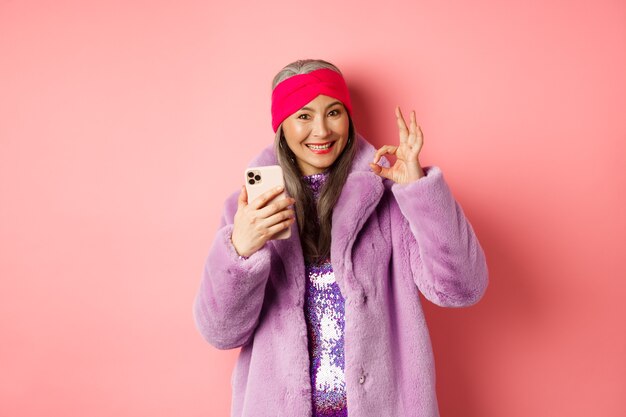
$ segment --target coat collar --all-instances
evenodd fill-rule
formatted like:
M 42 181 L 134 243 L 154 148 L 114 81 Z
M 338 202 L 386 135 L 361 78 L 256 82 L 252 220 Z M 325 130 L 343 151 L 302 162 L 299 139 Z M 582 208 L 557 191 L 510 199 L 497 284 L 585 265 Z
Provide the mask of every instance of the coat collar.
M 343 295 L 350 293 L 350 289 L 357 287 L 355 276 L 350 273 L 352 260 L 351 251 L 357 235 L 379 202 L 383 194 L 385 186 L 381 177 L 371 171 L 369 164 L 373 159 L 376 148 L 357 133 L 357 150 L 347 178 L 333 211 L 333 227 L 331 241 L 331 260 L 338 284 Z M 271 241 L 282 260 L 287 271 L 297 271 L 299 276 L 304 274 L 304 260 L 296 222 L 291 228 L 292 234 L 289 239 Z M 248 166 L 274 165 L 278 164 L 273 143 L 264 149 L 261 154 L 252 160 Z M 389 162 L 383 156 L 379 162 L 382 166 L 389 167 Z M 296 280 L 299 289 L 303 290 L 304 283 L 300 280 Z

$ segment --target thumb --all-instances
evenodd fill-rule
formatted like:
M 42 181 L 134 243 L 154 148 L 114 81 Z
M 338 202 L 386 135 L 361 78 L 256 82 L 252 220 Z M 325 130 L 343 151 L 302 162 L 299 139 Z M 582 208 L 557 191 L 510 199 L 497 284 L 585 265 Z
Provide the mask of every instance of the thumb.
M 374 173 L 385 178 L 391 179 L 390 174 L 390 168 L 385 167 L 374 163 L 370 163 L 369 165 Z
M 238 198 L 238 208 L 241 208 L 246 206 L 247 204 L 247 198 L 248 200 L 247 191 L 245 185 L 241 187 L 242 188 Z

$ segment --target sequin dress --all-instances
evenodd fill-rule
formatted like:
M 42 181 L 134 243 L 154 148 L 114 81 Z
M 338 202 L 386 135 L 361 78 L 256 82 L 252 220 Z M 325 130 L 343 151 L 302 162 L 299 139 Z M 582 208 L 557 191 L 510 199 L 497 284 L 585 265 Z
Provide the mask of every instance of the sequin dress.
M 344 307 L 345 301 L 336 282 L 330 259 L 328 258 L 321 262 L 315 263 L 305 262 L 306 286 L 304 310 L 308 332 L 312 394 L 313 417 L 347 417 L 347 404 L 345 384 L 344 335 Z M 321 188 L 327 178 L 328 170 L 323 173 L 303 176 L 304 182 L 310 186 L 316 202 L 319 196 Z

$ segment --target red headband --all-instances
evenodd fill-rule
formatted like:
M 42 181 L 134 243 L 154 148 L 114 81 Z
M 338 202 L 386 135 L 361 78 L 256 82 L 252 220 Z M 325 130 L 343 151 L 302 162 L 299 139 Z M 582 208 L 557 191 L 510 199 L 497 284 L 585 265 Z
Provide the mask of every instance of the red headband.
M 300 109 L 320 94 L 326 95 L 332 97 L 341 101 L 346 108 L 349 114 L 352 115 L 352 108 L 348 88 L 342 75 L 335 71 L 327 68 L 322 68 L 306 74 L 301 74 L 293 76 L 279 83 L 274 89 L 272 93 L 272 125 L 275 133 L 278 127 L 286 118 Z

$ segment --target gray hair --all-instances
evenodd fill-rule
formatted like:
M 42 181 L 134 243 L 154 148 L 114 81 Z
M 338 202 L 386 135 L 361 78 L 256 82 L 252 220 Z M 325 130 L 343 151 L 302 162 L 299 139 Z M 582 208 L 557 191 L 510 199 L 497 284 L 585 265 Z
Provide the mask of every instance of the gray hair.
M 318 262 L 330 256 L 330 249 L 333 207 L 338 199 L 351 167 L 357 149 L 356 132 L 352 119 L 348 113 L 349 123 L 349 134 L 346 146 L 340 155 L 330 168 L 327 180 L 320 191 L 320 195 L 316 203 L 308 186 L 304 181 L 295 156 L 287 144 L 283 133 L 282 124 L 278 127 L 275 137 L 275 150 L 279 164 L 283 169 L 285 185 L 289 195 L 297 200 L 294 206 L 304 258 L 309 261 Z M 321 68 L 328 68 L 341 74 L 340 70 L 335 66 L 327 61 L 314 59 L 305 59 L 296 61 L 284 67 L 273 79 L 273 89 L 282 81 L 296 75 L 308 73 Z
M 327 68 L 342 74 L 340 70 L 336 66 L 329 62 L 317 59 L 305 59 L 301 60 L 298 60 L 284 67 L 274 78 L 272 84 L 272 90 L 281 82 L 295 75 L 306 74 L 318 69 Z

